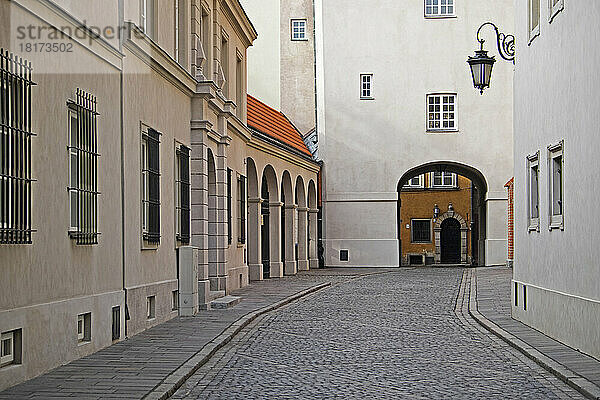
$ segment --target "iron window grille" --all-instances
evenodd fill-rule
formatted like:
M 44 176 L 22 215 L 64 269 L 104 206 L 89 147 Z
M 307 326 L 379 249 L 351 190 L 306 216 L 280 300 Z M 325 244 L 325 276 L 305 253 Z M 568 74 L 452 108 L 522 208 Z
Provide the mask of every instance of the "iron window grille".
M 246 240 L 246 176 L 239 176 L 238 179 L 238 242 L 241 244 L 245 244 Z
M 412 235 L 411 239 L 412 243 L 431 243 L 431 220 L 427 219 L 412 219 L 411 222 L 412 227 L 411 232 L 412 230 Z
M 189 170 L 190 156 L 190 149 L 182 144 L 176 151 L 177 164 L 176 185 L 176 221 L 177 225 L 176 229 L 177 235 L 176 239 L 182 244 L 186 245 L 190 243 L 190 174 Z
M 232 170 L 228 168 L 227 171 L 227 218 L 228 240 L 228 244 L 231 245 L 232 243 Z
M 33 135 L 31 131 L 31 89 L 35 84 L 31 79 L 32 68 L 31 63 L 0 48 L 0 225 L 0 244 L 32 244 L 31 211 L 31 139 Z
M 148 128 L 147 131 L 143 131 L 142 136 L 142 234 L 145 241 L 150 244 L 160 244 L 160 161 L 159 157 L 160 133 L 152 128 Z
M 69 185 L 67 189 L 69 195 L 70 215 L 70 224 L 69 233 L 70 237 L 75 239 L 78 245 L 92 245 L 98 243 L 98 181 L 97 176 L 99 155 L 97 151 L 97 102 L 94 96 L 78 88 L 76 92 L 76 100 L 67 102 L 69 113 L 69 144 L 67 148 L 69 159 Z

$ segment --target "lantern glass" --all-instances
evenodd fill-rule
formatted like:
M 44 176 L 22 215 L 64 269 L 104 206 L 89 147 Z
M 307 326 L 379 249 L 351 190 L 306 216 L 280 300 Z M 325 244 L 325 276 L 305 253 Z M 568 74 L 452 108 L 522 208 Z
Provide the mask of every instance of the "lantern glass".
M 496 58 L 487 56 L 487 51 L 483 50 L 477 50 L 474 57 L 469 57 L 468 61 L 467 61 L 470 66 L 473 80 L 474 87 L 480 90 L 482 94 L 485 88 L 489 87 L 491 78 L 492 69 Z

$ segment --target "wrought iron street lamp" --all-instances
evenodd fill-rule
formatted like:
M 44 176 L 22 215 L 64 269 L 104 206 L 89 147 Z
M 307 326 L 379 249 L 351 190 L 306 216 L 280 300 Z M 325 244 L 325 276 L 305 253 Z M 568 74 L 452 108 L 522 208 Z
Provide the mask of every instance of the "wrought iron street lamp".
M 499 55 L 505 60 L 510 61 L 514 64 L 515 54 L 515 50 L 514 46 L 515 38 L 513 35 L 507 35 L 500 32 L 496 25 L 491 22 L 486 22 L 481 25 L 477 31 L 477 40 L 480 44 L 481 48 L 475 51 L 475 57 L 469 56 L 467 62 L 470 66 L 474 87 L 479 90 L 483 94 L 484 89 L 490 86 L 491 75 L 493 66 L 496 61 L 494 57 L 486 55 L 488 53 L 484 48 L 484 44 L 485 40 L 480 38 L 480 34 L 483 27 L 489 25 L 495 30 Z

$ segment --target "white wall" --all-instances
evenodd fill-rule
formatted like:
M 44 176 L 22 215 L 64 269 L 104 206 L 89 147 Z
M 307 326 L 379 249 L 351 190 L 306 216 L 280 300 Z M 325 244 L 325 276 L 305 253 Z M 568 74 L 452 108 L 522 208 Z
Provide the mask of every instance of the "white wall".
M 600 193 L 596 171 L 599 164 L 596 152 L 600 144 L 598 129 L 600 125 L 600 82 L 597 77 L 597 65 L 600 60 L 600 33 L 597 24 L 600 19 L 600 3 L 577 0 L 564 0 L 564 8 L 550 23 L 547 2 L 542 0 L 540 34 L 528 46 L 527 31 L 527 2 L 518 1 L 516 10 L 517 58 L 515 77 L 515 246 L 514 279 L 522 296 L 522 284 L 528 285 L 528 310 L 513 305 L 513 315 L 520 320 L 570 345 L 596 357 L 600 357 L 600 268 L 598 262 L 600 251 L 596 242 L 600 234 L 600 226 L 594 222 Z M 556 143 L 564 139 L 564 230 L 548 230 L 548 179 L 547 146 Z M 526 156 L 540 150 L 540 184 L 539 188 L 540 230 L 529 233 L 527 227 Z
M 281 109 L 280 93 L 280 0 L 241 0 L 241 3 L 258 33 L 258 38 L 248 50 L 247 55 L 248 93 L 259 99 L 275 109 Z
M 495 67 L 491 86 L 482 97 L 473 87 L 466 59 L 478 47 L 475 37 L 478 26 L 491 19 L 504 31 L 513 32 L 513 1 L 456 1 L 456 18 L 425 19 L 422 1 L 402 2 L 391 0 L 358 1 L 347 0 L 342 8 L 337 2 L 317 1 L 317 27 L 323 26 L 322 36 L 317 35 L 317 67 L 319 98 L 319 155 L 324 161 L 326 265 L 337 265 L 338 248 L 349 248 L 351 265 L 398 265 L 398 249 L 396 219 L 397 184 L 400 177 L 412 167 L 432 161 L 455 161 L 475 167 L 485 176 L 489 189 L 488 216 L 488 264 L 506 263 L 506 193 L 503 186 L 513 175 L 512 146 L 512 64 L 500 60 Z M 449 90 L 458 94 L 458 134 L 426 134 L 426 93 Z M 359 77 L 361 73 L 374 73 L 374 100 L 359 100 Z M 498 58 L 491 31 L 484 31 L 488 50 Z

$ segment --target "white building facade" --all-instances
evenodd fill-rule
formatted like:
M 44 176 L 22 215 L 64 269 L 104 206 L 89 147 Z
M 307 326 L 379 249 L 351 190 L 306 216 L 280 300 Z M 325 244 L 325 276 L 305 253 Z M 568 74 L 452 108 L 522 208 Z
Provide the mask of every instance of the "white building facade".
M 517 59 L 515 71 L 515 153 L 515 252 L 512 309 L 513 317 L 570 346 L 595 357 L 600 357 L 600 268 L 598 264 L 599 250 L 594 241 L 600 234 L 600 229 L 592 220 L 599 193 L 596 182 L 595 169 L 598 163 L 595 151 L 600 143 L 598 136 L 600 101 L 597 96 L 600 88 L 595 65 L 600 59 L 600 33 L 597 28 L 600 11 L 600 3 L 569 0 L 530 0 L 517 3 L 516 14 Z
M 425 0 L 398 3 L 392 0 L 361 1 L 347 0 L 341 8 L 337 2 L 315 0 L 316 71 L 317 81 L 317 124 L 319 143 L 319 157 L 324 161 L 323 180 L 323 225 L 325 266 L 398 266 L 400 258 L 398 189 L 412 177 L 428 172 L 437 171 L 458 173 L 472 180 L 478 191 L 477 208 L 473 210 L 474 224 L 468 228 L 474 238 L 478 264 L 493 265 L 506 263 L 506 221 L 507 197 L 503 186 L 513 173 L 512 147 L 513 67 L 511 63 L 498 63 L 495 68 L 492 87 L 482 96 L 473 87 L 466 59 L 477 48 L 476 31 L 483 22 L 492 21 L 508 33 L 513 31 L 513 2 L 509 0 L 496 1 L 462 0 L 447 1 Z M 495 51 L 495 39 L 493 31 L 483 31 L 483 36 Z M 442 215 L 448 205 L 440 205 Z

